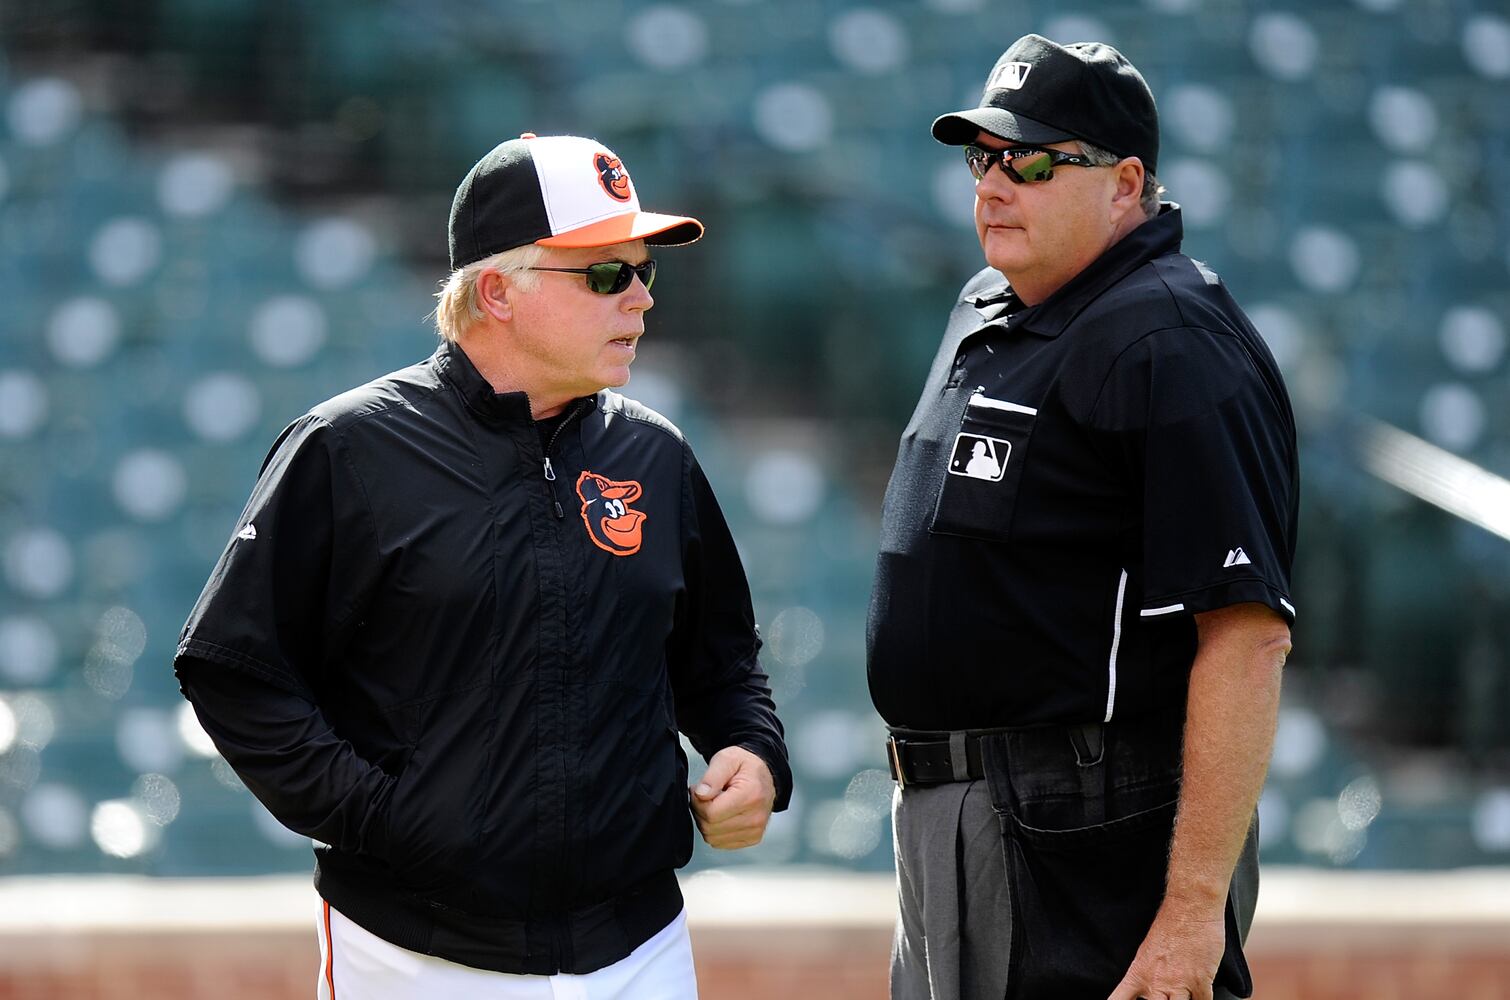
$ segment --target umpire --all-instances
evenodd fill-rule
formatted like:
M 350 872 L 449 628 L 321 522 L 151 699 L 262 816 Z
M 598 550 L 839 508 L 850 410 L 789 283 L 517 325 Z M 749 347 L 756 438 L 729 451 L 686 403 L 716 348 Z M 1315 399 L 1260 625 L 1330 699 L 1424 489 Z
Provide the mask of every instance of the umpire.
M 1148 84 L 1117 50 L 1094 42 L 1064 46 L 1029 34 L 1011 45 L 992 69 L 979 107 L 938 117 L 931 129 L 938 142 L 962 147 L 976 183 L 975 224 L 987 266 L 964 285 L 900 448 L 885 499 L 880 550 L 868 625 L 868 677 L 874 703 L 889 726 L 900 909 L 892 966 L 892 997 L 1046 1000 L 1206 1000 L 1252 994 L 1243 948 L 1257 893 L 1256 807 L 1273 741 L 1283 662 L 1289 650 L 1298 475 L 1292 410 L 1273 357 L 1214 272 L 1183 254 L 1180 208 L 1159 201 L 1157 112 Z
M 186 623 L 174 664 L 184 693 L 223 755 L 276 818 L 316 842 L 322 999 L 413 1000 L 437 997 L 695 998 L 697 992 L 676 869 L 692 854 L 687 768 L 678 729 L 711 761 L 689 802 L 706 841 L 730 849 L 759 842 L 772 809 L 784 808 L 792 788 L 783 737 L 764 674 L 746 579 L 713 491 L 679 430 L 659 414 L 605 387 L 627 383 L 657 267 L 646 246 L 688 244 L 703 234 L 696 219 L 643 212 L 628 170 L 609 149 L 585 137 L 524 135 L 496 146 L 462 180 L 450 215 L 451 274 L 438 298 L 439 347 L 429 359 L 321 403 L 289 426 L 271 450 L 235 533 Z

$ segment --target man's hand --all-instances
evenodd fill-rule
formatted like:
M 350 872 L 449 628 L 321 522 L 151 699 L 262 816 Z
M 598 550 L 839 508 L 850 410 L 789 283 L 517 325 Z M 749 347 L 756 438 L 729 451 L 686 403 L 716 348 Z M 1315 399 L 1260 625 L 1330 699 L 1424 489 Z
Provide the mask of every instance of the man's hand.
M 1212 1000 L 1214 979 L 1225 949 L 1225 920 L 1223 904 L 1197 910 L 1166 899 L 1125 976 L 1108 1000 Z
M 751 846 L 760 842 L 772 811 L 776 794 L 773 778 L 768 767 L 759 756 L 741 747 L 731 746 L 721 750 L 712 757 L 707 770 L 696 786 L 691 789 L 691 808 L 702 836 L 711 847 L 730 850 Z

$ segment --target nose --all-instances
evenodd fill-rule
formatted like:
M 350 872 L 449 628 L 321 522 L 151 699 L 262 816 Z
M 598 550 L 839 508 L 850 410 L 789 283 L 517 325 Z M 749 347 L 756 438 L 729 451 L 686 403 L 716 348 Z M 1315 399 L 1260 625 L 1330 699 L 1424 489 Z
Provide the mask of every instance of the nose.
M 1006 200 L 1006 195 L 1016 187 L 1006 175 L 1005 170 L 999 163 L 993 163 L 982 178 L 976 181 L 975 189 L 977 197 L 983 200 L 993 199 Z
M 654 300 L 648 289 L 637 274 L 632 279 L 630 286 L 621 294 L 622 308 L 628 311 L 647 311 L 654 306 Z

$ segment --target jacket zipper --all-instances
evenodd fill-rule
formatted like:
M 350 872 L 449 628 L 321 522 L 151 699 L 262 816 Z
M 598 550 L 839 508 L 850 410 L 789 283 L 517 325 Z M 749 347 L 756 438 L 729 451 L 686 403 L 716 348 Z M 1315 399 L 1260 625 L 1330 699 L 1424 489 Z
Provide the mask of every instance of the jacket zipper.
M 564 519 L 565 514 L 554 485 L 557 479 L 549 456 L 557 440 L 565 428 L 575 417 L 582 402 L 576 401 L 565 417 L 558 425 L 545 447 L 543 459 L 543 471 L 545 480 L 550 484 L 554 515 L 559 519 Z

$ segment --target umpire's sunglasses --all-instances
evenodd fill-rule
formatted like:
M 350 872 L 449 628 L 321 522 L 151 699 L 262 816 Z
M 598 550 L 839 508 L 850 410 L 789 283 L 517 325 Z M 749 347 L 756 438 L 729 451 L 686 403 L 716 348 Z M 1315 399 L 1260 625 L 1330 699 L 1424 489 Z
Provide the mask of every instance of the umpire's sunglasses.
M 618 294 L 628 289 L 634 277 L 638 276 L 648 292 L 654 281 L 656 270 L 656 260 L 649 259 L 638 265 L 617 261 L 595 263 L 583 268 L 533 267 L 529 270 L 585 274 L 588 288 L 593 292 L 601 294 Z
M 993 164 L 999 163 L 1008 178 L 1017 184 L 1043 182 L 1052 179 L 1054 168 L 1061 165 L 1096 166 L 1088 158 L 1055 150 L 1027 147 L 1016 147 L 999 150 L 994 150 L 975 145 L 965 145 L 964 150 L 967 164 L 976 181 L 983 180 Z

